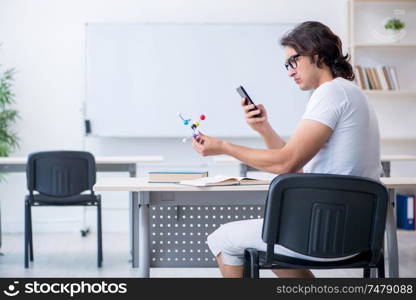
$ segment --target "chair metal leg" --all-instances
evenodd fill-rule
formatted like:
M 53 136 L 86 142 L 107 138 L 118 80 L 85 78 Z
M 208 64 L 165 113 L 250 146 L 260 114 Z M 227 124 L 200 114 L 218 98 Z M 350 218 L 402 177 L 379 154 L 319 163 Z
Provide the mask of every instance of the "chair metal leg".
M 26 201 L 25 201 L 25 220 L 24 239 L 24 267 L 27 268 L 29 267 L 28 246 L 29 248 L 28 228 L 28 224 L 29 222 L 28 217 L 29 219 L 28 212 L 29 203 Z
M 258 250 L 253 248 L 246 248 L 244 254 L 244 261 L 243 277 L 246 278 L 259 278 L 259 261 Z
M 378 278 L 385 278 L 385 270 L 384 255 L 382 255 L 379 262 L 378 263 L 377 268 L 378 274 Z
M 371 274 L 371 268 L 365 267 L 363 270 L 363 277 L 366 278 L 370 278 Z
M 29 245 L 29 258 L 33 263 L 33 238 L 32 223 L 32 219 L 31 206 L 29 203 L 28 208 L 28 225 L 29 233 L 28 231 Z
M 100 268 L 102 265 L 103 256 L 102 243 L 102 232 L 101 207 L 101 203 L 100 200 L 97 204 L 97 234 L 98 252 L 98 256 L 97 254 L 98 260 L 98 267 Z
M 251 271 L 252 275 L 252 278 L 259 278 L 259 266 L 258 262 L 254 262 L 252 265 Z
M 250 278 L 251 276 L 251 264 L 252 264 L 249 252 L 245 251 L 244 256 L 243 273 L 243 278 Z

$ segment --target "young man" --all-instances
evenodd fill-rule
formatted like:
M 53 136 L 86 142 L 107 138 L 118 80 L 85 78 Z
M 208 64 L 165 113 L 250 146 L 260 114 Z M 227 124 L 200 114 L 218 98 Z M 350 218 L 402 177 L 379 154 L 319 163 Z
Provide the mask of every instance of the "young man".
M 300 172 L 338 174 L 362 176 L 378 179 L 381 172 L 378 123 L 374 112 L 361 90 L 352 82 L 354 75 L 348 60 L 350 56 L 342 54 L 342 44 L 339 38 L 326 26 L 318 22 L 303 22 L 280 40 L 285 52 L 285 66 L 289 75 L 302 90 L 314 90 L 301 120 L 290 139 L 286 142 L 280 138 L 267 121 L 267 114 L 264 106 L 259 105 L 257 110 L 250 111 L 255 106 L 246 104 L 242 98 L 242 104 L 248 124 L 261 135 L 268 149 L 254 149 L 229 143 L 200 133 L 198 137 L 193 139 L 192 147 L 203 156 L 222 154 L 230 155 L 251 166 L 264 171 L 277 174 Z M 249 247 L 265 250 L 266 246 L 261 239 L 262 219 L 231 222 L 223 225 L 208 237 L 208 245 L 216 258 L 222 274 L 226 277 L 242 277 L 243 251 Z M 310 270 L 274 270 L 279 277 L 314 277 Z M 276 244 L 275 253 L 312 260 L 328 260 L 323 258 L 310 257 L 295 252 Z M 260 118 L 254 118 L 260 111 L 264 115 Z

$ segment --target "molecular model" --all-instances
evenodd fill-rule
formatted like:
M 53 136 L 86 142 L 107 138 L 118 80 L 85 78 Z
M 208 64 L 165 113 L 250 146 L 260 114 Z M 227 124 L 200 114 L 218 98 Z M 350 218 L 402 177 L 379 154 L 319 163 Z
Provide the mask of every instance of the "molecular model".
M 200 121 L 202 121 L 206 119 L 206 116 L 203 114 L 202 113 L 199 117 L 199 121 L 191 122 L 193 120 L 189 118 L 189 119 L 183 117 L 181 113 L 178 113 L 178 115 L 182 121 L 185 126 L 191 125 L 190 126 L 191 130 L 193 130 L 193 135 L 191 136 L 195 137 L 198 135 L 198 131 L 197 129 L 200 125 Z M 182 141 L 185 143 L 187 140 L 187 138 L 184 138 Z

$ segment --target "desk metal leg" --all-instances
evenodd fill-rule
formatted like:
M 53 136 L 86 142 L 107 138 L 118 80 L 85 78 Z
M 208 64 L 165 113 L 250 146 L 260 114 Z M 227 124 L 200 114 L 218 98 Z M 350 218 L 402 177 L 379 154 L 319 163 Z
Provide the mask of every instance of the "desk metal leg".
M 395 189 L 389 189 L 389 203 L 387 215 L 386 230 L 387 254 L 386 258 L 389 270 L 388 277 L 393 278 L 399 278 L 399 268 L 398 247 L 396 227 L 396 223 L 394 207 L 395 199 Z
M 258 171 L 256 172 L 260 171 L 260 170 L 250 166 L 244 163 L 240 162 L 240 176 L 242 177 L 246 177 L 248 172 L 251 171 Z
M 390 177 L 391 167 L 391 162 L 389 161 L 383 161 L 381 162 L 383 171 L 383 177 Z
M 139 264 L 139 259 L 138 255 L 139 247 L 138 248 L 139 242 L 139 193 L 137 192 L 131 192 L 130 195 L 131 195 L 130 208 L 130 226 L 131 224 L 130 231 L 130 242 L 132 258 L 132 267 L 134 268 L 138 268 Z
M 133 208 L 135 199 L 134 194 L 134 192 L 129 192 L 129 218 L 129 222 L 130 234 L 129 242 L 130 254 L 133 262 L 133 226 L 132 222 L 133 218 Z M 137 169 L 136 164 L 129 166 L 129 178 L 136 177 L 137 173 Z M 137 195 L 136 198 L 137 200 Z
M 247 175 L 247 170 L 248 172 L 247 168 L 248 169 L 246 164 L 242 163 L 240 163 L 240 176 L 242 177 L 246 177 Z
M 138 235 L 139 233 L 138 241 L 139 239 L 138 245 L 139 277 L 150 277 L 150 231 L 149 208 L 149 192 L 140 192 L 140 200 L 138 216 L 139 216 L 138 225 Z M 137 219 L 136 214 L 134 217 Z M 136 256 L 136 253 L 133 255 Z
M 134 199 L 133 192 L 129 192 L 129 234 L 129 247 L 131 259 L 131 260 L 128 261 L 133 263 L 133 252 L 134 254 L 133 247 L 133 236 L 134 238 L 133 229 L 134 227 L 132 222 L 133 218 L 133 213 Z

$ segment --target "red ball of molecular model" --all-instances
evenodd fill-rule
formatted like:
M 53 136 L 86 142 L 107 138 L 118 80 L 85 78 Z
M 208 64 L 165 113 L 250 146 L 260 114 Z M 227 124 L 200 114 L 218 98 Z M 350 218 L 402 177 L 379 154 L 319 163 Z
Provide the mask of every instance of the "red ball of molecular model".
M 193 120 L 189 118 L 189 119 L 183 117 L 181 113 L 178 113 L 178 115 L 182 121 L 185 126 L 191 125 L 190 126 L 190 127 L 193 131 L 193 135 L 191 136 L 195 137 L 198 135 L 198 131 L 197 129 L 200 125 L 200 121 L 202 121 L 206 119 L 206 116 L 203 114 L 202 113 L 199 117 L 199 121 L 191 122 Z M 184 140 L 183 138 L 183 142 L 186 142 L 186 137 Z

